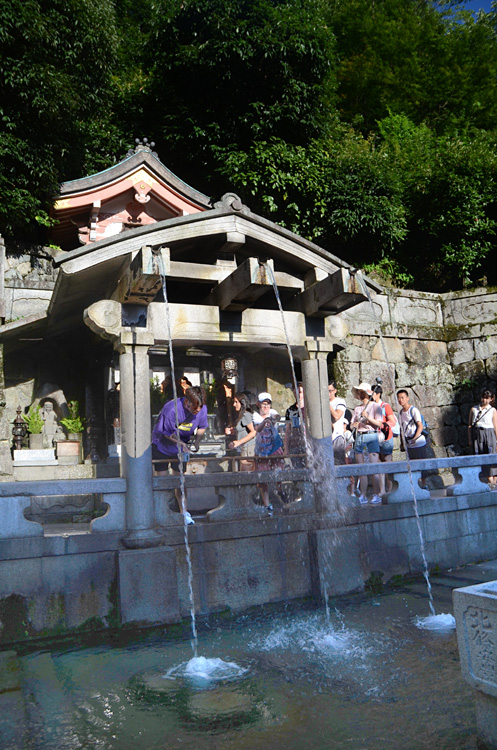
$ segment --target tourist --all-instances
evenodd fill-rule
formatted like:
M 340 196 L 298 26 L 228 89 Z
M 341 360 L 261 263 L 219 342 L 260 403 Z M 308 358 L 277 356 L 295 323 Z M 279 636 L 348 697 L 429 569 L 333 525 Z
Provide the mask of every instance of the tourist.
M 405 450 L 409 459 L 423 459 L 427 457 L 427 443 L 425 435 L 423 433 L 424 428 L 421 414 L 418 408 L 410 405 L 408 392 L 404 389 L 400 389 L 397 393 L 397 399 L 401 409 L 399 414 L 401 429 L 401 449 Z
M 253 422 L 255 426 L 261 423 L 265 417 L 262 416 L 261 409 L 262 401 L 268 400 L 271 406 L 272 400 L 271 395 L 267 392 L 261 392 L 258 396 L 258 400 L 256 406 L 258 410 L 253 412 Z M 281 418 L 277 411 L 270 406 L 269 411 L 267 415 L 273 417 L 277 422 Z
M 187 389 L 192 387 L 192 384 L 184 374 L 177 382 L 177 397 L 180 398 L 186 394 Z
M 170 375 L 166 375 L 164 380 L 161 383 L 160 388 L 162 396 L 166 402 L 170 400 L 174 397 L 172 383 L 172 379 Z M 180 385 L 181 389 L 181 393 L 178 393 L 179 396 L 184 395 L 184 390 Z
M 345 415 L 347 407 L 344 399 L 337 396 L 337 390 L 335 381 L 331 380 L 329 384 L 328 389 L 330 410 L 332 425 L 332 437 L 334 461 L 336 465 L 342 465 L 346 464 L 345 457 L 346 444 L 345 439 L 346 424 Z
M 373 463 L 379 463 L 379 446 L 378 431 L 382 423 L 382 411 L 380 406 L 373 401 L 371 385 L 363 381 L 359 386 L 351 388 L 355 398 L 361 401 L 361 404 L 354 409 L 352 417 L 352 427 L 355 432 L 354 456 L 356 464 L 362 464 L 366 462 Z M 359 500 L 361 504 L 368 504 L 366 495 L 368 483 L 368 475 L 359 477 Z M 372 479 L 373 485 L 373 496 L 370 502 L 374 505 L 381 503 L 379 475 L 375 474 Z
M 493 406 L 495 395 L 492 390 L 486 389 L 482 391 L 479 405 L 473 406 L 470 411 L 468 425 L 468 441 L 473 454 L 478 455 L 492 454 L 496 452 L 497 442 L 497 411 Z M 492 489 L 497 489 L 497 469 L 489 466 L 483 466 L 482 473 L 488 480 L 489 484 Z
M 393 428 L 397 425 L 397 420 L 392 408 L 388 403 L 382 400 L 382 395 L 383 391 L 381 385 L 376 385 L 373 391 L 373 401 L 381 406 L 383 418 L 383 424 L 387 425 L 388 429 L 386 433 L 378 433 L 379 439 L 379 456 L 380 462 L 391 462 L 393 459 L 393 453 L 394 443 Z M 392 488 L 392 481 L 390 475 L 380 474 L 380 495 L 384 495 L 386 491 L 390 492 Z
M 205 391 L 200 387 L 196 386 L 188 388 L 184 397 L 167 402 L 162 409 L 153 428 L 152 439 L 152 459 L 159 462 L 155 464 L 155 471 L 159 476 L 167 474 L 170 466 L 173 474 L 179 474 L 179 462 L 188 451 L 188 444 L 193 437 L 193 450 L 198 451 L 200 441 L 205 432 L 207 425 L 207 408 L 205 404 Z M 184 514 L 186 522 L 190 524 L 195 523 L 186 507 L 186 497 L 184 503 L 180 490 L 174 490 L 180 510 Z
M 305 456 L 306 452 L 305 427 L 303 423 L 305 412 L 304 394 L 303 383 L 299 380 L 297 383 L 298 394 L 295 394 L 295 388 L 292 389 L 296 400 L 286 411 L 285 418 L 284 453 L 291 456 L 292 467 L 296 469 L 304 468 L 306 464 Z
M 235 439 L 230 441 L 228 445 L 229 449 L 236 450 L 238 455 L 247 457 L 253 455 L 254 439 L 256 434 L 253 422 L 252 414 L 247 396 L 241 392 L 236 394 L 233 400 L 233 408 L 236 415 L 235 425 L 226 427 L 225 434 L 229 436 L 236 436 Z M 242 458 L 239 463 L 239 467 L 240 471 L 249 471 L 253 469 L 253 461 Z
M 261 421 L 256 426 L 255 451 L 257 471 L 272 471 L 285 468 L 284 459 L 280 458 L 283 454 L 283 442 L 280 436 L 276 425 L 280 418 L 278 413 L 272 407 L 272 396 L 267 392 L 261 392 L 258 397 Z M 268 485 L 261 482 L 258 486 L 261 492 L 262 503 L 268 515 L 273 516 L 273 507 L 269 500 L 269 492 Z M 278 483 L 278 491 L 282 502 L 287 502 L 287 498 L 281 487 L 281 483 Z

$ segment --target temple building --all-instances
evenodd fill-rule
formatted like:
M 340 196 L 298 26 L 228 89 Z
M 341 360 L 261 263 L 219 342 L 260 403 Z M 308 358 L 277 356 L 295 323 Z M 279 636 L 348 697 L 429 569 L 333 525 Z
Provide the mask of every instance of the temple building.
M 59 418 L 67 417 L 67 403 L 78 401 L 85 421 L 83 452 L 87 467 L 78 469 L 85 476 L 116 473 L 119 437 L 113 432 L 118 406 L 117 387 L 122 399 L 133 402 L 146 434 L 150 424 L 149 382 L 157 386 L 171 373 L 169 351 L 171 336 L 175 360 L 175 377 L 185 374 L 193 385 L 220 383 L 226 376 L 225 361 L 234 362 L 231 380 L 238 390 L 245 390 L 255 401 L 258 391 L 270 391 L 280 411 L 291 403 L 292 395 L 286 384 L 292 380 L 286 337 L 296 360 L 325 359 L 341 348 L 348 328 L 336 315 L 364 299 L 352 269 L 347 264 L 316 245 L 251 212 L 235 194 L 227 193 L 216 203 L 175 177 L 160 161 L 147 142 L 139 143 L 120 163 L 98 174 L 64 183 L 51 212 L 56 221 L 50 241 L 61 250 L 51 250 L 52 279 L 45 289 L 24 287 L 5 290 L 3 304 L 9 307 L 11 320 L 0 327 L 0 340 L 4 345 L 6 400 L 11 421 L 18 404 L 24 413 L 29 405 L 51 400 Z M 33 474 L 19 452 L 11 471 L 3 465 L 3 472 L 24 480 Z M 37 466 L 36 478 L 67 476 L 67 466 Z M 222 432 L 227 414 L 222 408 L 215 426 Z M 275 288 L 285 312 L 285 322 L 281 317 Z M 140 380 L 135 379 L 139 362 Z

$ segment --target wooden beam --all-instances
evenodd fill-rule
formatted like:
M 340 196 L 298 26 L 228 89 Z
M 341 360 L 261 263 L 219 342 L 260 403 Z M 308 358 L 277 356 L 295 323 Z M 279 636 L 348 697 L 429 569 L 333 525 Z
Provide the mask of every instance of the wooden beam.
M 161 287 L 161 272 L 168 276 L 170 272 L 170 257 L 169 248 L 159 248 L 153 252 L 151 247 L 143 246 L 133 259 L 121 278 L 115 291 L 111 298 L 122 303 L 133 303 L 148 304 L 152 302 Z
M 339 313 L 367 299 L 361 292 L 355 275 L 351 275 L 347 269 L 342 268 L 334 273 L 316 282 L 294 297 L 292 301 L 292 309 L 301 312 L 310 317 L 325 317 Z
M 257 258 L 248 258 L 214 288 L 201 304 L 205 304 L 218 306 L 222 311 L 240 312 L 246 309 L 272 287 L 270 276 L 267 272 L 265 264 L 259 262 Z M 272 260 L 267 262 L 271 264 Z

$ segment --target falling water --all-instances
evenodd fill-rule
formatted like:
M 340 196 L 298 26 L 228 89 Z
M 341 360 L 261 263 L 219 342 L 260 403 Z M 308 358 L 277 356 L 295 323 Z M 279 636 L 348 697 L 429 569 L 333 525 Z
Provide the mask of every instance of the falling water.
M 282 305 L 279 292 L 273 270 L 269 263 L 265 263 L 264 266 L 270 277 L 281 316 L 284 330 L 286 346 L 288 353 L 291 367 L 293 383 L 297 406 L 299 414 L 300 423 L 304 425 L 302 410 L 299 402 L 297 378 L 296 379 L 295 365 L 289 341 L 289 337 Z
M 407 450 L 406 453 L 406 458 L 408 469 L 408 473 L 413 501 L 417 527 L 420 543 L 420 548 L 423 564 L 423 573 L 427 586 L 429 601 L 429 606 L 432 617 L 436 617 L 432 589 L 426 555 L 424 540 L 417 502 L 415 490 L 413 482 L 411 461 Z M 360 273 L 357 276 L 370 305 L 375 321 L 377 330 L 380 340 L 384 358 L 386 363 L 388 376 L 392 393 L 395 393 L 395 386 L 382 332 L 380 324 L 370 295 L 369 290 Z M 399 414 L 398 416 L 399 424 L 401 428 L 404 441 L 406 444 L 404 429 Z
M 264 263 L 265 267 L 271 279 L 276 299 L 281 316 L 285 336 L 285 340 L 291 366 L 294 389 L 300 422 L 303 425 L 304 424 L 303 417 L 298 395 L 298 388 L 294 360 L 289 341 L 289 337 L 284 313 L 278 288 L 272 267 L 268 263 Z M 328 624 L 330 624 L 330 613 L 328 587 L 326 585 L 324 578 L 324 573 L 322 570 L 320 574 L 321 584 L 321 589 L 324 595 L 326 618 Z M 307 437 L 304 430 L 303 434 L 304 436 L 308 462 L 308 466 L 311 466 L 314 457 L 310 448 Z M 329 567 L 328 561 L 324 567 Z
M 196 625 L 195 608 L 193 588 L 193 572 L 191 558 L 191 551 L 188 539 L 188 526 L 186 514 L 186 499 L 184 469 L 183 461 L 180 459 L 178 463 L 179 467 L 181 502 L 183 509 L 184 538 L 188 573 L 188 586 L 191 622 L 192 638 L 191 644 L 194 654 L 194 658 L 198 658 L 198 639 Z M 165 306 L 167 334 L 168 338 L 172 385 L 175 408 L 176 438 L 178 442 L 178 447 L 181 447 L 177 402 L 177 392 L 174 359 L 170 321 L 170 312 L 167 294 L 165 271 L 161 254 L 159 251 L 158 255 L 161 280 Z

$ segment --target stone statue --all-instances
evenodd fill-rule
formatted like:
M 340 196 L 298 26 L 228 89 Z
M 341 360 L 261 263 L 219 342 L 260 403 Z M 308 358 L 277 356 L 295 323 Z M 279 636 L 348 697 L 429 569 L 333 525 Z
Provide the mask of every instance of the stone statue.
M 57 417 L 54 411 L 53 404 L 51 401 L 47 401 L 42 404 L 42 411 L 41 413 L 43 421 L 42 436 L 43 434 L 43 448 L 52 448 L 54 443 L 54 439 L 57 433 L 58 423 Z

